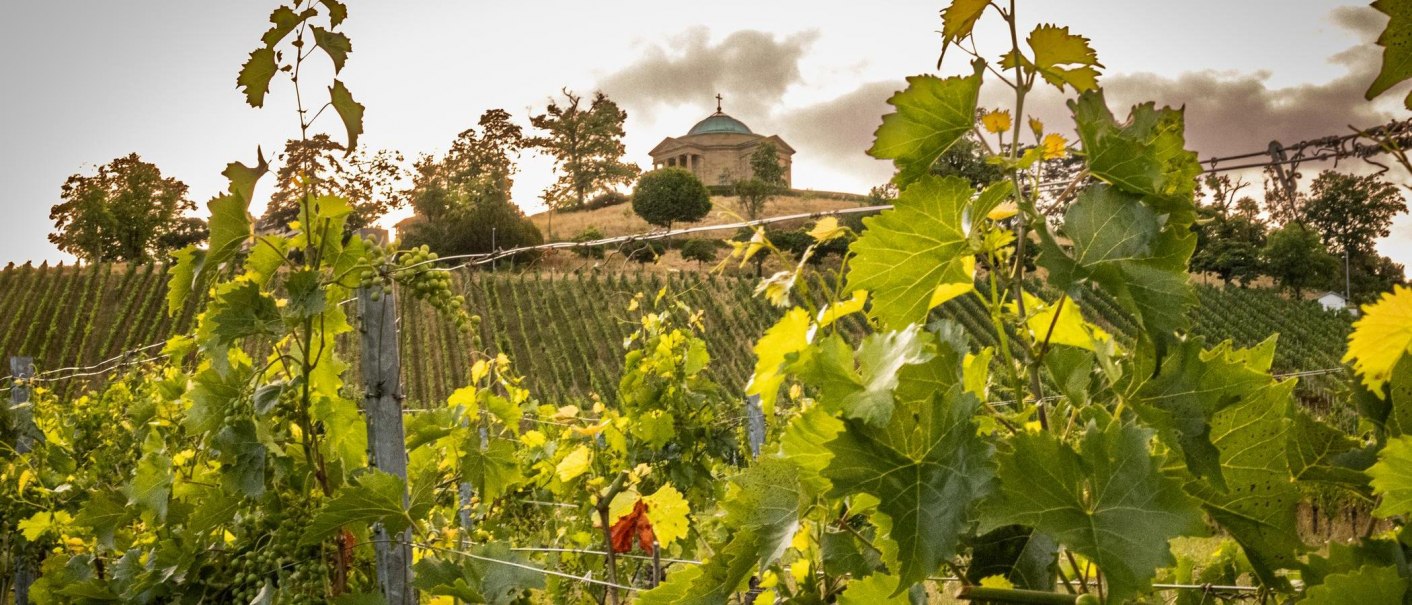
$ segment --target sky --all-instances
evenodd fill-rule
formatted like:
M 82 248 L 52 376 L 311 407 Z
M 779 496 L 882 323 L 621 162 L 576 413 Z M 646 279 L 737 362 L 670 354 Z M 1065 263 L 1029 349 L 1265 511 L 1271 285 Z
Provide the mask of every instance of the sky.
M 410 159 L 442 152 L 487 109 L 504 108 L 522 125 L 564 87 L 585 94 L 601 89 L 627 110 L 627 160 L 650 169 L 648 151 L 666 136 L 678 136 L 714 110 L 716 93 L 724 95 L 724 109 L 761 134 L 778 134 L 795 148 L 793 180 L 797 188 L 864 193 L 890 176 L 891 166 L 864 154 L 891 96 L 910 74 L 961 74 L 967 57 L 952 50 L 938 73 L 940 3 L 905 0 L 886 3 L 829 1 L 602 2 L 439 0 L 376 2 L 352 0 L 345 30 L 354 48 L 340 77 L 366 109 L 364 146 L 392 150 Z M 277 79 L 264 109 L 250 109 L 235 86 L 235 74 L 266 28 L 273 3 L 160 0 L 7 2 L 0 15 L 0 262 L 73 260 L 46 241 L 53 222 L 47 217 L 65 179 L 134 151 L 191 187 L 191 198 L 201 204 L 227 186 L 220 172 L 228 161 L 253 162 L 258 147 L 270 158 L 298 131 L 291 87 Z M 1102 80 L 1114 109 L 1145 100 L 1186 107 L 1188 146 L 1205 156 L 1263 150 L 1272 139 L 1291 143 L 1408 116 L 1397 103 L 1407 90 L 1401 86 L 1376 104 L 1361 97 L 1379 67 L 1380 51 L 1371 44 L 1386 20 L 1361 2 L 1321 0 L 1164 1 L 1136 0 L 1020 1 L 1022 23 L 1060 23 L 1091 39 L 1105 68 Z M 553 178 L 551 159 L 528 153 L 521 160 L 513 197 L 528 212 L 540 211 L 539 194 Z M 1403 214 L 1378 250 L 1412 268 L 1412 219 Z M 1069 123 L 1061 95 L 1043 87 L 1026 105 L 1051 125 Z M 981 52 L 997 56 L 1008 37 L 992 13 L 976 31 Z M 342 140 L 341 125 L 331 113 L 315 126 Z M 1005 101 L 993 85 L 983 91 L 983 106 Z M 1305 165 L 1305 183 L 1326 165 Z M 328 73 L 314 72 L 306 81 L 327 82 Z M 1244 175 L 1259 192 L 1259 173 Z M 1365 166 L 1344 163 L 1340 169 L 1367 171 Z

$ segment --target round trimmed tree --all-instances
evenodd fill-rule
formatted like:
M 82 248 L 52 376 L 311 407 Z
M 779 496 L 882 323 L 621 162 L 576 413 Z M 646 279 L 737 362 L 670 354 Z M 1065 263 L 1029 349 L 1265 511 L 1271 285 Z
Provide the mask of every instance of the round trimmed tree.
M 707 188 L 694 174 L 682 168 L 664 168 L 644 174 L 639 180 L 633 192 L 632 203 L 634 212 L 651 224 L 668 228 L 675 222 L 695 222 L 706 216 L 712 206 Z

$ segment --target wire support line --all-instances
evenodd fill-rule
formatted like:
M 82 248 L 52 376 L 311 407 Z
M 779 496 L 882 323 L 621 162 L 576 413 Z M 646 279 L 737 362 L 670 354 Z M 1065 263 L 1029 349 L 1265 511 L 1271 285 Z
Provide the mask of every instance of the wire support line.
M 500 564 L 525 570 L 582 582 L 634 592 L 643 590 L 638 588 L 595 579 L 587 575 L 579 576 L 556 570 L 542 568 L 531 565 L 489 557 L 469 552 L 422 543 L 411 543 L 414 547 L 461 556 L 485 562 Z
M 513 547 L 509 550 L 516 552 L 583 554 L 601 556 L 608 556 L 605 551 L 586 549 L 577 549 L 546 547 Z M 686 559 L 661 557 L 657 559 L 663 562 L 699 565 L 702 561 Z M 628 553 L 614 553 L 619 557 L 646 560 L 652 560 L 654 557 L 643 555 L 636 555 Z
M 1257 586 L 1227 585 L 1201 584 L 1154 583 L 1150 586 L 1155 590 L 1201 590 L 1209 592 L 1258 592 L 1266 588 Z M 930 581 L 949 583 L 955 583 L 964 582 L 961 578 L 954 576 L 933 576 L 926 579 Z M 1069 582 L 1071 584 L 1083 584 L 1081 580 L 1076 579 Z M 1056 586 L 1063 586 L 1064 582 L 1056 579 Z M 1091 581 L 1086 584 L 1097 587 L 1097 582 Z
M 1306 140 L 1278 148 L 1286 152 L 1295 151 L 1294 157 L 1226 166 L 1221 163 L 1261 156 L 1271 156 L 1273 149 L 1226 156 L 1214 156 L 1198 162 L 1208 167 L 1199 174 L 1296 164 L 1306 162 L 1355 157 L 1364 159 L 1389 152 L 1383 145 L 1349 144 L 1360 137 L 1390 137 L 1398 147 L 1412 146 L 1412 119 L 1386 123 L 1363 131 Z M 880 204 L 861 207 L 785 215 L 739 222 L 669 230 L 645 232 L 581 242 L 562 241 L 489 252 L 447 256 L 420 262 L 394 269 L 393 273 L 411 270 L 421 266 L 456 260 L 467 261 L 450 267 L 437 267 L 432 270 L 445 271 L 486 264 L 522 253 L 544 250 L 587 248 L 661 239 L 682 235 L 752 227 L 788 221 L 879 212 L 892 209 L 893 204 Z M 1036 190 L 1069 185 L 1069 179 L 1058 179 L 1030 185 Z M 1311 156 L 1303 156 L 1304 149 L 1317 148 L 1321 151 Z

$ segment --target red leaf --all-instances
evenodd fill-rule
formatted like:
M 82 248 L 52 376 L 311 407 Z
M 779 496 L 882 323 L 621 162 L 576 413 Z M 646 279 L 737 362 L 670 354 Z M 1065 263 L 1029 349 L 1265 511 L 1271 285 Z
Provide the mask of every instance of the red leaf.
M 614 552 L 624 553 L 632 550 L 634 537 L 636 537 L 640 547 L 646 552 L 651 552 L 655 539 L 655 535 L 651 523 L 646 514 L 648 507 L 646 503 L 640 500 L 635 504 L 632 512 L 619 518 L 610 529 L 611 546 Z

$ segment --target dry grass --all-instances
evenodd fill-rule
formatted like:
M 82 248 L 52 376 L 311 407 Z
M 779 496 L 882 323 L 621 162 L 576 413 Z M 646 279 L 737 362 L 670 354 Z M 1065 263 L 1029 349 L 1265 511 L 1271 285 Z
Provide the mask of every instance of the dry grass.
M 551 219 L 548 213 L 533 214 L 530 218 L 545 236 L 547 241 L 557 241 L 569 239 L 589 227 L 597 228 L 606 237 L 611 237 L 658 230 L 633 213 L 630 203 L 582 212 L 555 212 L 552 218 L 552 235 L 549 228 Z M 777 197 L 767 205 L 764 212 L 765 216 L 817 212 L 859 206 L 857 202 L 818 198 L 790 197 Z M 672 226 L 676 228 L 743 221 L 745 214 L 739 209 L 738 198 L 732 196 L 712 197 L 713 208 L 702 221 Z M 727 232 L 722 238 L 731 236 Z

